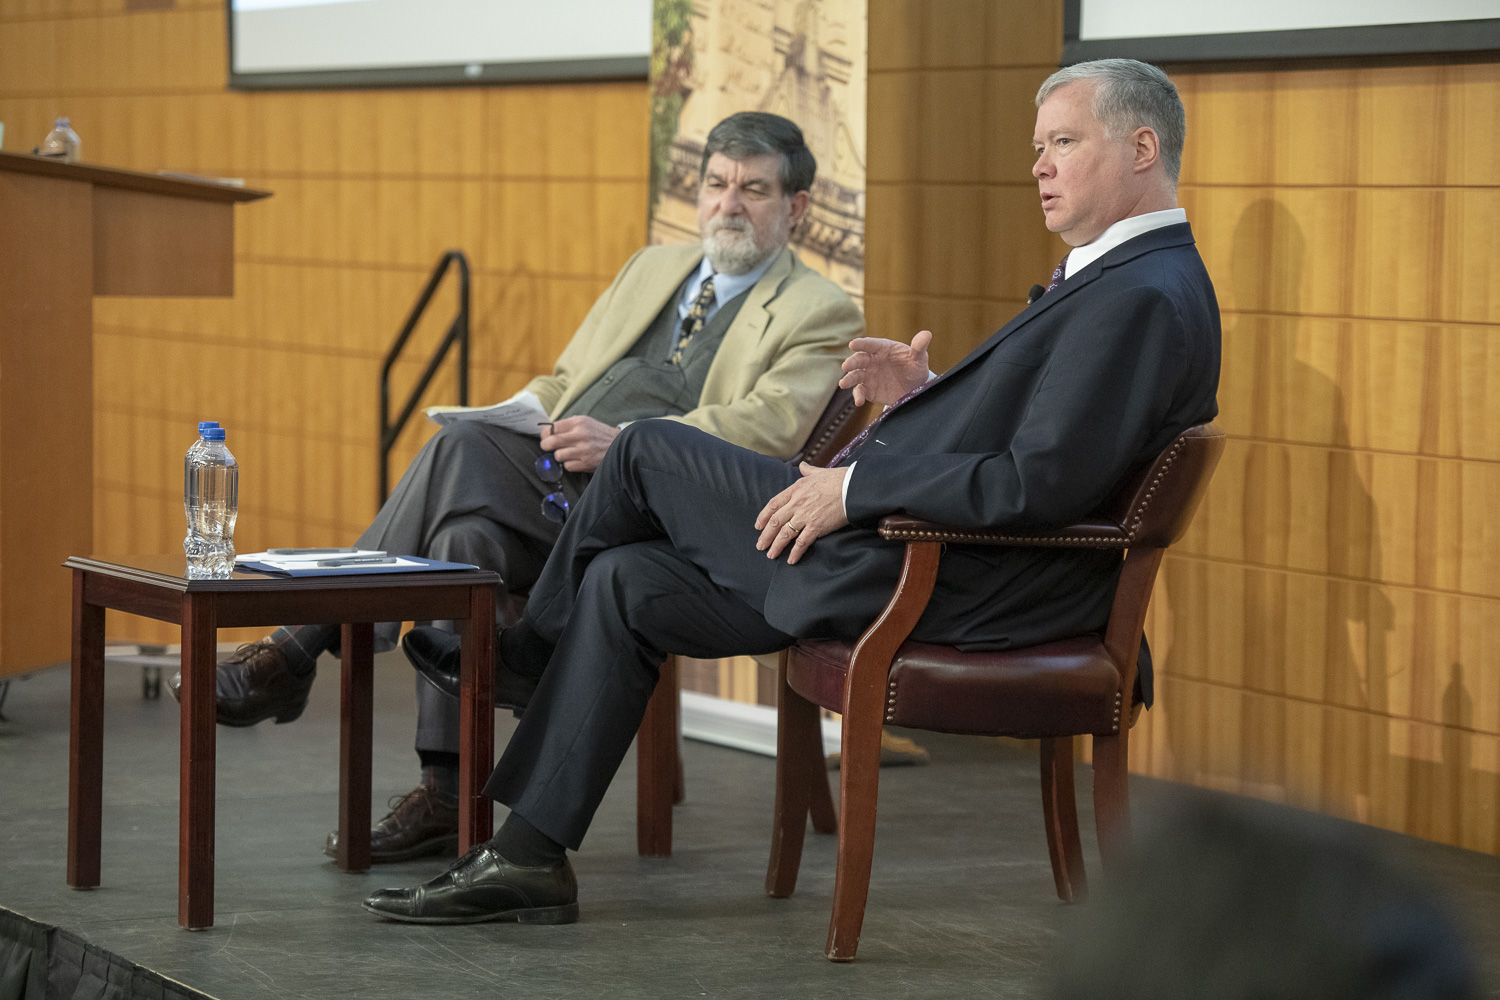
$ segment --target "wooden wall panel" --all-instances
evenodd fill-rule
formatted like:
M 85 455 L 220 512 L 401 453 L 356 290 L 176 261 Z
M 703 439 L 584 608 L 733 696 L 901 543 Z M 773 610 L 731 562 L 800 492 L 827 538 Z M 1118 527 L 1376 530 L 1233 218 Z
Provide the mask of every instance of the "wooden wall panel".
M 1250 73 L 1174 73 L 1188 109 L 1189 139 L 1181 194 L 1221 299 L 1226 333 L 1220 419 L 1232 438 L 1202 513 L 1165 565 L 1149 630 L 1160 657 L 1162 704 L 1149 717 L 1132 764 L 1148 773 L 1254 794 L 1496 854 L 1497 725 L 1500 721 L 1500 562 L 1494 552 L 1500 484 L 1494 380 L 1500 377 L 1500 287 L 1489 258 L 1500 205 L 1494 129 L 1500 65 L 1477 63 L 1458 66 L 1366 67 Z
M 223 0 L 178 0 L 173 10 L 126 13 L 124 0 L 13 0 L 0 7 L 0 113 L 7 150 L 30 149 L 59 114 L 70 114 L 89 162 L 237 177 L 276 194 L 236 215 L 236 297 L 227 300 L 105 299 L 96 300 L 96 543 L 103 553 L 176 551 L 182 534 L 180 462 L 198 419 L 221 419 L 242 469 L 238 546 L 349 543 L 374 515 L 378 372 L 380 361 L 438 256 L 450 247 L 465 250 L 474 268 L 472 394 L 476 402 L 502 398 L 550 366 L 595 297 L 645 238 L 647 95 L 645 83 L 259 93 L 228 93 Z M 414 338 L 412 360 L 397 365 L 394 396 L 402 397 L 445 328 L 455 297 L 446 288 Z M 176 629 L 110 615 L 111 636 L 175 643 Z M 433 429 L 423 421 L 405 432 L 391 461 L 398 474 Z M 456 381 L 448 369 L 428 392 L 428 403 L 455 401 Z
M 1231 439 L 1207 500 L 1187 536 L 1166 559 L 1148 627 L 1158 663 L 1158 704 L 1139 725 L 1131 766 L 1148 774 L 1270 798 L 1492 853 L 1500 852 L 1500 402 L 1500 270 L 1493 267 L 1495 232 L 1500 231 L 1500 64 L 1470 63 L 1221 72 L 1172 71 L 1188 110 L 1188 136 L 1180 194 L 1223 307 L 1224 350 L 1219 419 Z M 988 0 L 871 0 L 871 129 L 867 293 L 870 330 L 893 338 L 931 327 L 939 371 L 1020 310 L 1028 287 L 1045 279 L 1065 248 L 1044 230 L 1029 169 L 1034 90 L 1060 59 L 1061 5 Z
M 1061 4 L 1028 4 L 1015 0 L 870 0 L 869 236 L 866 264 L 867 319 L 874 334 L 906 340 L 919 329 L 933 329 L 932 359 L 938 371 L 953 364 L 1023 306 L 1031 284 L 1046 281 L 1067 247 L 1043 227 L 1031 167 L 1032 100 L 1039 84 L 1055 68 L 1061 52 Z

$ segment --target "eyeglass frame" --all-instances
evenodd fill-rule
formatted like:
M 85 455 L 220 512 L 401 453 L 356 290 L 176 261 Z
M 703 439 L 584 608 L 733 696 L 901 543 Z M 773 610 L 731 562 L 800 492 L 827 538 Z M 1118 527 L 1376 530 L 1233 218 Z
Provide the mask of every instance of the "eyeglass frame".
M 565 470 L 552 451 L 544 451 L 534 460 L 534 470 L 539 480 L 545 485 L 559 487 L 541 498 L 542 515 L 549 521 L 560 526 L 564 524 L 570 511 L 571 505 L 561 487 Z M 545 421 L 538 426 L 545 429 L 544 434 L 550 434 L 555 424 Z

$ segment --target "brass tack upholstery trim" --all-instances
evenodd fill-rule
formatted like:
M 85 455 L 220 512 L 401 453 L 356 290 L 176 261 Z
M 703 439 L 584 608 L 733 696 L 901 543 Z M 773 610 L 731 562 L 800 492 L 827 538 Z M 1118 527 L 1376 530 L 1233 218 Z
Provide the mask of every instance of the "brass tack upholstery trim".
M 1163 463 L 1161 470 L 1155 475 L 1145 496 L 1135 511 L 1135 517 L 1127 533 L 1127 538 L 1132 542 L 1140 529 L 1144 515 L 1160 486 L 1167 476 L 1176 459 L 1186 443 L 1186 438 L 1179 436 L 1174 442 Z
M 816 440 L 804 447 L 797 457 L 804 460 L 809 456 L 817 455 L 824 447 L 848 422 L 859 407 L 855 404 L 851 395 L 848 403 L 832 422 L 826 427 Z
M 991 543 L 1017 542 L 1049 547 L 1128 548 L 1129 539 L 1107 536 L 1062 537 L 1045 535 L 1008 535 L 996 533 L 959 531 L 940 531 L 888 528 L 879 528 L 880 535 L 885 539 L 922 542 Z
M 985 543 L 1020 543 L 1046 547 L 1129 548 L 1141 528 L 1145 513 L 1165 480 L 1186 442 L 1186 438 L 1178 438 L 1167 453 L 1159 472 L 1154 476 L 1144 497 L 1134 509 L 1129 528 L 1120 525 L 1125 537 L 1094 535 L 1073 537 L 1048 534 L 1004 534 L 993 532 L 954 530 L 907 529 L 879 527 L 879 533 L 885 539 L 921 542 Z

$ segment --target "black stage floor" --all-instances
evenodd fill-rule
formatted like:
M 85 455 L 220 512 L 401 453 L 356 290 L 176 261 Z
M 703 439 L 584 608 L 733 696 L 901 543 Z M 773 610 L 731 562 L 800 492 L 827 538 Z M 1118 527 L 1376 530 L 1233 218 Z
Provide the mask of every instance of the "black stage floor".
M 337 666 L 326 658 L 307 713 L 294 724 L 219 731 L 216 927 L 204 933 L 184 933 L 176 924 L 178 712 L 170 696 L 143 701 L 138 667 L 110 667 L 107 683 L 103 887 L 79 893 L 64 886 L 68 725 L 66 670 L 55 670 L 12 685 L 0 730 L 0 906 L 75 933 L 92 944 L 222 1000 L 292 997 L 791 997 L 1035 997 L 1055 940 L 1074 912 L 1055 898 L 1041 828 L 1035 754 L 1017 744 L 919 734 L 933 764 L 883 771 L 874 874 L 858 962 L 839 966 L 821 958 L 833 883 L 834 839 L 809 834 L 798 893 L 789 901 L 770 900 L 763 893 L 774 769 L 771 759 L 692 742 L 685 744 L 688 799 L 676 812 L 676 856 L 650 860 L 635 855 L 633 754 L 621 772 L 576 863 L 581 889 L 582 922 L 564 927 L 419 927 L 381 922 L 360 910 L 359 901 L 376 887 L 415 883 L 442 869 L 439 858 L 376 868 L 366 875 L 341 874 L 320 850 L 336 817 Z M 1440 884 L 1466 918 L 1490 982 L 1500 982 L 1500 865 L 1491 857 L 1383 833 L 1373 834 Z M 374 778 L 377 816 L 387 796 L 404 792 L 414 784 L 412 673 L 397 653 L 377 657 Z M 1078 773 L 1086 856 L 1097 875 L 1086 767 Z M 1142 779 L 1133 785 L 1138 814 L 1175 792 L 1171 786 Z M 497 746 L 503 746 L 512 722 L 498 722 Z

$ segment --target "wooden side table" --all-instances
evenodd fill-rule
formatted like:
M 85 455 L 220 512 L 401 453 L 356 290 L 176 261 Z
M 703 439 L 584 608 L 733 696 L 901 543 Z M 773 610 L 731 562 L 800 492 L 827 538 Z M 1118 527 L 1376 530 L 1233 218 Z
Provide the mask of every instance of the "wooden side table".
M 216 720 L 215 699 L 217 628 L 342 623 L 338 866 L 348 871 L 364 871 L 370 866 L 373 623 L 403 620 L 455 620 L 462 634 L 460 805 L 460 852 L 492 835 L 492 803 L 481 794 L 493 764 L 492 694 L 497 574 L 482 570 L 292 578 L 237 572 L 231 580 L 188 580 L 182 556 L 72 557 L 64 565 L 73 571 L 71 721 L 67 884 L 80 890 L 100 884 L 103 724 L 104 621 L 107 607 L 177 624 L 182 627 L 179 858 L 179 925 L 204 930 L 213 924 Z

